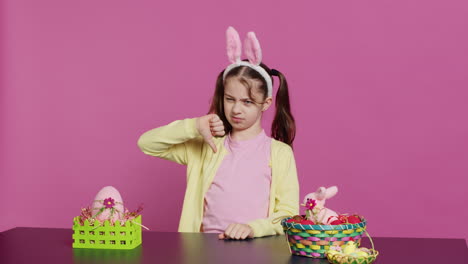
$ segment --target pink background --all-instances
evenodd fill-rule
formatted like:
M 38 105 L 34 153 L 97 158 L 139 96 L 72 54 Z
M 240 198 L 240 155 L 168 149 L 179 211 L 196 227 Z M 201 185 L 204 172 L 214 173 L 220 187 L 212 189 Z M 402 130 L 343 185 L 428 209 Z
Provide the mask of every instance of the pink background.
M 145 131 L 177 119 L 200 116 L 207 112 L 216 76 L 228 63 L 225 53 L 225 29 L 232 24 L 244 38 L 248 30 L 255 31 L 263 46 L 264 62 L 284 73 L 289 81 L 292 105 L 298 128 L 295 144 L 295 153 L 301 187 L 301 197 L 321 186 L 337 185 L 340 189 L 338 195 L 327 203 L 329 207 L 343 213 L 359 212 L 369 220 L 369 233 L 374 236 L 468 238 L 466 196 L 468 168 L 468 78 L 468 4 L 464 1 L 393 0 L 345 1 L 297 1 L 293 4 L 281 1 L 173 1 L 162 4 L 157 1 L 119 1 L 3 0 L 1 5 L 0 58 L 1 67 L 0 114 L 0 231 L 19 226 L 71 228 L 72 220 L 103 186 L 112 185 L 119 189 L 128 208 L 133 209 L 141 202 L 145 204 L 144 224 L 154 231 L 176 231 L 185 188 L 185 167 L 145 155 L 137 147 L 137 138 Z M 264 121 L 268 133 L 272 115 L 271 110 Z

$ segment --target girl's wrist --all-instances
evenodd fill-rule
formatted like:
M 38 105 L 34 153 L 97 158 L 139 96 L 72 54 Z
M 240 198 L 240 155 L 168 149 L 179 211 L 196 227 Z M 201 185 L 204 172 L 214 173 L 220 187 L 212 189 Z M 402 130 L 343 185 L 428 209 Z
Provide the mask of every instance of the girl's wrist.
M 195 120 L 196 129 L 199 134 L 200 134 L 200 126 L 201 128 L 200 121 L 200 117 L 196 117 Z

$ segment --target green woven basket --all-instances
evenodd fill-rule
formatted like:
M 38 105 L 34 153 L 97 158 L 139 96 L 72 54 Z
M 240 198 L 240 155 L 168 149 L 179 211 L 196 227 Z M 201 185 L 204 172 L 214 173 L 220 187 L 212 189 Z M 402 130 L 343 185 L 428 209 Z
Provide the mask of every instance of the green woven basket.
M 280 221 L 282 225 L 286 236 L 289 243 L 292 254 L 302 256 L 314 258 L 326 258 L 326 251 L 332 246 L 340 246 L 353 239 L 358 246 L 360 246 L 361 239 L 366 228 L 366 220 L 361 217 L 361 222 L 357 224 L 329 225 L 304 225 L 293 222 L 289 223 L 286 221 L 292 218 L 291 216 Z
M 141 215 L 132 220 L 138 224 L 136 224 L 126 220 L 125 225 L 121 225 L 119 220 L 115 221 L 115 225 L 111 225 L 107 219 L 100 227 L 97 220 L 93 226 L 86 219 L 83 225 L 80 224 L 79 217 L 75 217 L 73 223 L 73 248 L 83 248 L 106 249 L 133 249 L 142 243 Z

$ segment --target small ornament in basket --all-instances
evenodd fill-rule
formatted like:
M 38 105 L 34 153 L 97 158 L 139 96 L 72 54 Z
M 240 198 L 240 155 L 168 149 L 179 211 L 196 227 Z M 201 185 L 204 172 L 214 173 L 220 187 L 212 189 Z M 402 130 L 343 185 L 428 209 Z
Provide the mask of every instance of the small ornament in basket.
M 142 205 L 135 211 L 130 212 L 128 209 L 124 209 L 123 202 L 119 192 L 113 186 L 107 186 L 99 191 L 91 207 L 82 208 L 80 216 L 75 217 L 73 221 L 73 248 L 117 249 L 133 249 L 142 243 L 142 235 L 141 228 L 149 229 L 141 224 L 141 217 Z

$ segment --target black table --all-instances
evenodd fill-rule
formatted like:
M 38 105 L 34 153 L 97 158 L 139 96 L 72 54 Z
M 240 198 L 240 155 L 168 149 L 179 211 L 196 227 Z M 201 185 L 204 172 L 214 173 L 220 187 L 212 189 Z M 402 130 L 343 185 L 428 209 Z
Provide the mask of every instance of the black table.
M 315 259 L 290 255 L 287 243 L 284 236 L 274 236 L 242 241 L 230 241 L 218 240 L 217 234 L 164 232 L 143 232 L 143 244 L 132 250 L 82 249 L 72 249 L 72 229 L 40 228 L 21 228 L 13 229 L 0 233 L 0 264 L 21 263 L 165 263 L 201 263 L 205 264 L 214 263 L 220 264 L 237 263 L 253 263 L 257 264 L 268 263 L 328 263 L 327 259 Z M 380 254 L 375 263 L 379 264 L 422 263 L 426 264 L 433 263 L 445 264 L 450 263 L 468 264 L 468 250 L 464 239 L 435 239 L 413 238 L 384 238 L 378 237 L 373 239 L 376 247 Z M 370 247 L 369 241 L 365 237 L 362 246 Z

